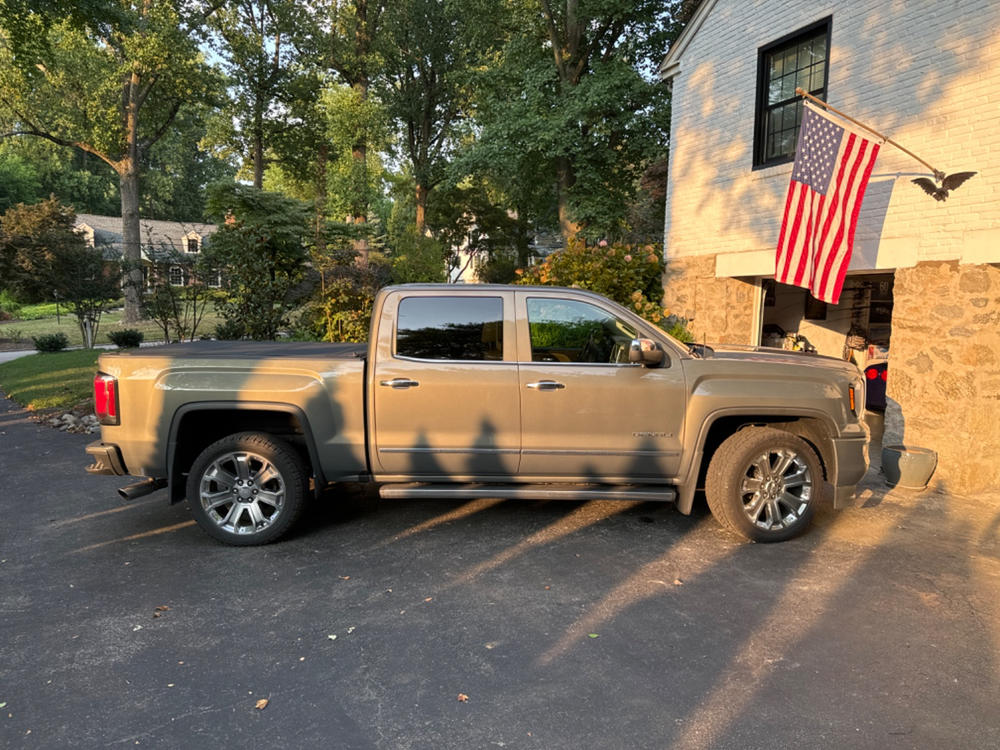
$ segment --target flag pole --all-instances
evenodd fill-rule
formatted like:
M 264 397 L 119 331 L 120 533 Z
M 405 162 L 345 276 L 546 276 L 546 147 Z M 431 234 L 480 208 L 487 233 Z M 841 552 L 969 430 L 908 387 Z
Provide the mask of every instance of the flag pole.
M 810 94 L 800 87 L 796 87 L 795 93 L 811 100 L 851 122 L 872 133 L 880 138 L 884 141 L 894 146 L 910 156 L 931 170 L 936 180 L 940 182 L 944 179 L 945 173 L 936 169 L 918 156 L 895 141 L 865 124 L 836 109 L 824 101 Z

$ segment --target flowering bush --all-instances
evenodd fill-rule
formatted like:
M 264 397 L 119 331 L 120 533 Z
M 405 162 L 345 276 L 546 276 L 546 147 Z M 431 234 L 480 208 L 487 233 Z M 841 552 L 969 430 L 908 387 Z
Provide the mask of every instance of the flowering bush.
M 601 241 L 595 246 L 589 246 L 580 240 L 571 240 L 565 249 L 552 253 L 537 265 L 516 271 L 518 284 L 567 286 L 587 289 L 603 295 L 633 310 L 645 319 L 662 326 L 672 335 L 682 340 L 690 340 L 682 321 L 662 307 L 663 292 L 662 277 L 664 268 L 661 249 L 653 245 L 637 246 Z

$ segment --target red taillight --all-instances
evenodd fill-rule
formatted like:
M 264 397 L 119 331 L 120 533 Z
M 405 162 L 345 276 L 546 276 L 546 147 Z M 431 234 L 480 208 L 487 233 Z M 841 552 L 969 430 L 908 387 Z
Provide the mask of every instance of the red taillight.
M 94 385 L 95 413 L 101 425 L 119 425 L 117 391 L 117 382 L 115 377 L 100 372 L 95 375 Z
M 881 373 L 881 378 L 882 380 L 887 382 L 887 370 L 883 370 Z
M 868 380 L 874 380 L 878 378 L 878 373 L 875 368 L 871 368 L 866 371 L 866 376 Z

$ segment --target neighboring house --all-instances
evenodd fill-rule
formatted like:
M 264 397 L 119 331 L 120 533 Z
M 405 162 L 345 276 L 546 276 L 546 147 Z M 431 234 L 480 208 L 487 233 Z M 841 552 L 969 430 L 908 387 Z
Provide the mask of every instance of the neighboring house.
M 193 281 L 191 268 L 211 236 L 218 228 L 213 224 L 153 220 L 142 218 L 140 222 L 140 237 L 144 276 L 148 281 L 152 269 L 164 274 L 173 286 L 186 286 Z M 122 229 L 121 217 L 76 214 L 76 230 L 87 239 L 88 246 L 101 248 L 108 260 L 116 260 L 123 256 Z M 212 278 L 206 280 L 209 286 L 218 287 L 221 281 L 217 272 Z
M 783 344 L 782 335 L 802 337 L 826 355 L 852 354 L 861 365 L 870 357 L 889 358 L 885 440 L 933 448 L 940 456 L 937 478 L 959 493 L 1000 488 L 1000 185 L 1000 5 L 990 0 L 885 2 L 776 0 L 704 0 L 660 66 L 660 77 L 672 87 L 672 119 L 665 224 L 665 306 L 688 319 L 696 339 L 744 344 Z M 840 305 L 817 304 L 804 290 L 774 283 L 774 258 L 802 108 L 793 92 L 797 84 L 878 130 L 945 172 L 979 172 L 945 202 L 937 202 L 910 181 L 930 171 L 889 143 L 882 146 L 861 211 L 853 257 Z

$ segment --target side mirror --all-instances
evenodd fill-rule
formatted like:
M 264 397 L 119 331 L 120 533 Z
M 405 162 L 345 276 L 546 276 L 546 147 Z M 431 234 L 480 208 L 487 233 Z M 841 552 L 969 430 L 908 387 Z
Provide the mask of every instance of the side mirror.
M 632 340 L 629 351 L 629 362 L 634 363 L 641 364 L 648 367 L 661 365 L 664 357 L 664 352 L 654 340 L 643 338 L 639 338 Z

